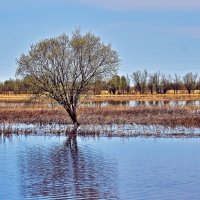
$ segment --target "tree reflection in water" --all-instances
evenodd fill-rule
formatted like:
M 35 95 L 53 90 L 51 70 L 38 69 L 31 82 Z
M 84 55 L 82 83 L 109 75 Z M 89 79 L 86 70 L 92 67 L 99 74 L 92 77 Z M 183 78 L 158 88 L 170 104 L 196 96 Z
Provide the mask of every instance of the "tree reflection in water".
M 37 146 L 27 147 L 25 152 L 20 152 L 19 158 L 19 162 L 21 182 L 21 190 L 22 194 L 25 198 L 36 199 L 40 197 L 44 199 L 95 199 L 118 199 L 117 192 L 117 178 L 118 176 L 116 163 L 101 153 L 91 148 L 87 145 L 82 145 L 78 147 L 76 139 L 72 138 L 68 138 L 62 145 L 57 145 L 46 147 L 39 147 Z

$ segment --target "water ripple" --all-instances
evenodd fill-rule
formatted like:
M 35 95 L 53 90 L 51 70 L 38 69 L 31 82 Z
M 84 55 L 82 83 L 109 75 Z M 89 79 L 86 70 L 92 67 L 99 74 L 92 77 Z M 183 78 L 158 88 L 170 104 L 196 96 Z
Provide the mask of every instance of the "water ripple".
M 110 199 L 117 198 L 116 185 L 117 169 L 116 171 L 115 165 L 110 159 L 99 153 L 95 152 L 86 145 L 77 149 L 69 148 L 65 142 L 61 145 L 56 145 L 49 148 L 45 146 L 31 146 L 18 154 L 18 159 L 21 178 L 20 182 L 22 195 L 26 199 L 102 199 Z
M 200 193 L 199 187 L 200 183 L 200 139 L 196 139 L 152 138 L 110 138 L 106 137 L 94 138 L 78 138 L 77 142 L 70 146 L 65 136 L 13 136 L 10 140 L 6 140 L 0 144 L 0 199 L 5 200 L 63 200 L 67 199 L 74 200 L 113 199 L 156 200 L 199 199 Z

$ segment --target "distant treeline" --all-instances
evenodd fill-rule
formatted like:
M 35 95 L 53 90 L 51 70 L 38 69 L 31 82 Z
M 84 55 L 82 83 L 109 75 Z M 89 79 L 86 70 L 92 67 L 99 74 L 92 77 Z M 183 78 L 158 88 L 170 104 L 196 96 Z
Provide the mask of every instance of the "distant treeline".
M 131 77 L 131 82 L 129 76 L 128 78 L 128 75 L 127 78 L 118 76 L 113 76 L 113 77 L 109 82 L 109 91 L 114 94 L 117 93 L 121 94 L 122 93 L 136 93 L 143 94 L 148 93 L 155 94 L 153 93 L 160 94 L 166 94 L 169 90 L 173 90 L 175 95 L 176 94 L 177 94 L 179 90 L 186 90 L 188 94 L 192 93 L 196 90 L 200 90 L 200 76 L 196 73 L 189 72 L 181 77 L 181 76 L 175 73 L 176 74 L 166 74 L 159 72 L 152 73 L 148 73 L 147 70 L 143 70 L 145 71 L 136 71 L 132 73 Z M 133 86 L 131 88 L 129 83 L 132 82 Z
M 7 80 L 3 82 L 0 82 L 0 93 L 3 94 L 8 94 L 12 93 L 17 94 L 24 94 L 33 93 L 33 87 L 29 78 L 26 78 L 22 80 L 16 79 L 17 80 L 11 79 Z
M 106 81 L 103 81 L 100 79 L 95 80 L 89 87 L 92 94 L 100 94 L 102 90 L 107 90 L 111 94 L 124 94 L 135 93 L 144 94 L 148 93 L 155 94 L 153 93 L 160 94 L 166 94 L 169 90 L 173 90 L 175 95 L 181 90 L 185 90 L 189 94 L 193 93 L 196 90 L 200 90 L 200 76 L 196 73 L 189 72 L 181 77 L 180 75 L 176 74 L 166 74 L 159 72 L 152 73 L 148 73 L 146 69 L 143 71 L 137 71 L 133 72 L 131 76 L 123 76 L 115 75 L 110 79 Z M 10 79 L 0 83 L 0 94 L 7 94 L 11 93 L 18 94 L 39 93 L 38 92 L 36 87 L 35 89 L 30 77 L 26 77 L 26 78 L 22 80 L 16 79 Z

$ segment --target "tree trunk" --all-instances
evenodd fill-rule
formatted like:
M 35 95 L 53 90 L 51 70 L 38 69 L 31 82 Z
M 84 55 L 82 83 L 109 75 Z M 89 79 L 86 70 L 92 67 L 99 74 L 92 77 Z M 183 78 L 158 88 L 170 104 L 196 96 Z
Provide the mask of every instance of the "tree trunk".
M 66 110 L 70 117 L 73 123 L 73 127 L 72 130 L 68 131 L 67 129 L 66 132 L 67 136 L 68 134 L 72 136 L 73 137 L 77 137 L 78 129 L 78 128 L 80 125 L 77 118 L 76 108 L 73 108 L 73 110 L 68 108 Z
M 66 135 L 72 138 L 76 138 L 78 134 L 79 123 L 77 122 L 75 123 L 73 123 L 73 128 L 71 129 L 66 129 Z
M 66 145 L 68 148 L 77 152 L 78 150 L 77 142 L 77 138 L 70 135 L 67 137 Z
M 152 95 L 153 93 L 153 88 L 150 89 L 151 93 Z

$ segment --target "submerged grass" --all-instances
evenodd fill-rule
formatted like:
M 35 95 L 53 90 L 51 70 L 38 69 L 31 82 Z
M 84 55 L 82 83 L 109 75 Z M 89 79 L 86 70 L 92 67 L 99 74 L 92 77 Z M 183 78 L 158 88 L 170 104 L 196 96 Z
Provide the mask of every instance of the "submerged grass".
M 181 127 L 171 128 L 166 126 L 156 125 L 145 125 L 129 124 L 119 125 L 113 124 L 111 125 L 81 125 L 78 131 L 78 136 L 89 137 L 98 137 L 102 136 L 111 137 L 164 137 L 200 137 L 200 128 L 187 128 Z M 38 124 L 32 125 L 30 126 L 22 124 L 0 124 L 0 139 L 4 137 L 10 138 L 14 135 L 26 135 L 24 136 L 33 135 L 43 135 L 41 136 L 48 135 L 66 135 L 66 129 L 70 131 L 71 125 L 46 125 L 42 126 Z

